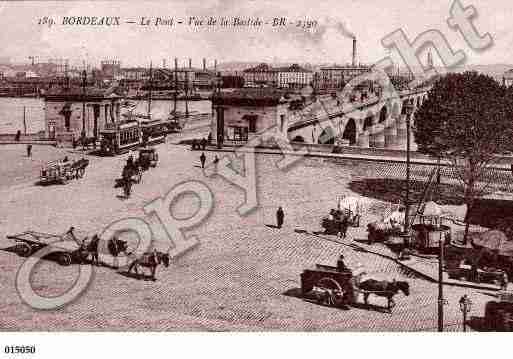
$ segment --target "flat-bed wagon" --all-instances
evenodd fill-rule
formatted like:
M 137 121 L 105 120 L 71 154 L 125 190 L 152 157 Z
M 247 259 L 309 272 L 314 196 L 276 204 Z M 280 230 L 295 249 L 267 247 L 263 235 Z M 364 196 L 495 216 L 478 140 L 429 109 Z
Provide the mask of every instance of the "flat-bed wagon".
M 66 184 L 69 180 L 82 178 L 84 176 L 86 167 L 89 165 L 89 160 L 83 158 L 74 162 L 66 161 L 52 161 L 47 163 L 41 168 L 40 177 L 40 183 L 45 184 L 55 183 L 59 183 Z
M 13 235 L 8 235 L 7 238 L 15 241 L 16 245 L 14 249 L 17 254 L 24 257 L 28 257 L 43 248 L 51 246 L 52 250 L 50 256 L 56 259 L 59 264 L 66 266 L 75 263 L 83 263 L 87 257 L 88 252 L 72 240 L 65 240 L 65 236 L 31 231 L 25 231 L 25 232 Z

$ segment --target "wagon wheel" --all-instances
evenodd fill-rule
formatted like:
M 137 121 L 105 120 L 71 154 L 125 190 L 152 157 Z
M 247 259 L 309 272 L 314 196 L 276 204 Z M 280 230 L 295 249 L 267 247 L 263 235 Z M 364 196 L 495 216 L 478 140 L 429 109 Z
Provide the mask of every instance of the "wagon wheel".
M 63 266 L 68 266 L 72 263 L 72 259 L 70 254 L 68 253 L 60 253 L 58 259 L 59 264 L 60 264 Z
M 339 283 L 335 280 L 329 277 L 324 277 L 317 282 L 316 286 L 322 289 L 327 291 L 329 293 L 327 297 L 321 298 L 319 300 L 320 304 L 326 304 L 332 306 L 340 306 L 344 304 L 344 300 L 345 293 Z
M 23 257 L 27 257 L 30 255 L 31 255 L 33 248 L 27 243 L 22 242 L 24 243 L 19 243 L 17 244 L 15 249 L 17 254 Z

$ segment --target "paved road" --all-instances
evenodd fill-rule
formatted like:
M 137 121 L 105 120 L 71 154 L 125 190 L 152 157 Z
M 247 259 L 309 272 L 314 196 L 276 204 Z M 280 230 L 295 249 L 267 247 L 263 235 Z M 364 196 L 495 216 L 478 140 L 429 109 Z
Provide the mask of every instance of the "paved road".
M 244 202 L 244 192 L 220 177 L 206 178 L 199 166 L 199 153 L 180 146 L 165 144 L 159 146 L 160 165 L 143 176 L 143 183 L 135 186 L 133 196 L 127 200 L 120 198 L 121 190 L 113 188 L 114 179 L 120 175 L 125 156 L 114 158 L 93 158 L 85 178 L 64 186 L 38 187 L 29 182 L 18 186 L 16 191 L 0 190 L 0 247 L 5 248 L 13 244 L 4 235 L 30 229 L 62 233 L 72 224 L 86 234 L 96 233 L 113 221 L 128 217 L 144 217 L 143 206 L 153 199 L 166 194 L 174 184 L 191 179 L 203 181 L 214 193 L 215 207 L 208 219 L 189 233 L 198 235 L 201 245 L 171 263 L 170 268 L 158 270 L 156 282 L 129 278 L 110 268 L 95 268 L 95 276 L 87 291 L 73 303 L 59 310 L 43 312 L 34 310 L 22 303 L 15 289 L 14 280 L 23 258 L 7 251 L 0 251 L 0 328 L 12 330 L 305 330 L 399 331 L 436 330 L 436 285 L 403 273 L 391 261 L 366 253 L 358 252 L 327 237 L 314 236 L 307 233 L 319 230 L 319 220 L 335 203 L 336 196 L 351 193 L 346 185 L 354 178 L 373 175 L 371 165 L 353 163 L 347 166 L 326 166 L 320 159 L 305 159 L 284 173 L 274 165 L 280 156 L 258 155 L 257 162 L 259 208 L 246 217 L 240 217 L 235 210 Z M 385 313 L 379 309 L 386 302 L 381 298 L 371 298 L 372 308 L 334 309 L 306 301 L 296 296 L 301 271 L 318 263 L 333 264 L 341 252 L 346 255 L 348 267 L 361 263 L 377 277 L 410 281 L 412 293 L 409 297 L 398 296 L 393 314 Z M 34 285 L 42 295 L 55 295 L 69 287 L 77 276 L 79 266 L 62 267 L 52 262 L 43 261 L 34 274 Z M 446 324 L 448 330 L 459 330 L 460 314 L 457 300 L 467 292 L 474 302 L 472 315 L 482 315 L 484 302 L 490 298 L 475 291 L 458 288 L 447 288 Z M 175 216 L 186 217 L 195 213 L 194 197 L 186 196 L 172 206 Z M 279 204 L 285 208 L 285 227 L 280 231 L 267 225 L 274 224 L 274 213 Z M 377 211 L 385 204 L 369 200 L 365 220 L 375 220 Z M 155 234 L 158 248 L 166 249 L 169 244 L 163 232 L 157 230 Z M 365 235 L 363 229 L 352 229 L 349 238 L 360 238 Z M 211 161 L 213 154 L 209 152 L 207 161 Z

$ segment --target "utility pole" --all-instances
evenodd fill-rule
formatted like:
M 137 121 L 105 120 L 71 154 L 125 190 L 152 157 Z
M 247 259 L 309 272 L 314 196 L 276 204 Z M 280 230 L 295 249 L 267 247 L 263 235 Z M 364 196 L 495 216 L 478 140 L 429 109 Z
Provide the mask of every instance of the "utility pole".
M 407 125 L 406 132 L 407 137 L 406 168 L 406 196 L 405 205 L 405 232 L 409 235 L 410 225 L 410 202 L 409 198 L 410 190 L 410 126 L 410 121 L 413 111 L 413 104 L 408 102 L 406 105 L 406 127 Z
M 189 85 L 189 73 L 186 69 L 185 76 L 185 114 L 187 118 L 189 115 L 188 101 Z
M 82 75 L 82 102 L 83 106 L 82 111 L 82 134 L 81 132 L 82 139 L 85 139 L 86 135 L 85 124 L 85 104 L 86 88 L 87 74 L 85 70 L 83 70 Z
M 148 108 L 147 112 L 149 117 L 151 116 L 151 110 L 152 92 L 152 62 L 150 61 L 149 80 L 149 84 L 148 103 Z
M 177 99 L 178 83 L 177 79 L 178 67 L 178 60 L 176 57 L 174 60 L 175 65 L 174 78 L 174 112 L 176 117 L 177 105 Z
M 26 106 L 24 106 L 23 109 L 23 118 L 24 132 L 25 136 L 27 133 L 26 116 Z

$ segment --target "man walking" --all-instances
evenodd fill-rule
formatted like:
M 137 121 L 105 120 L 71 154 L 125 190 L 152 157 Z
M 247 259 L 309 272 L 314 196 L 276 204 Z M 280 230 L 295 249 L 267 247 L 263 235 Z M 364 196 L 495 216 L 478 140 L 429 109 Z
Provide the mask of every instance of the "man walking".
M 280 206 L 277 211 L 276 214 L 277 222 L 277 226 L 280 230 L 282 226 L 284 221 L 284 212 L 281 206 Z
M 204 153 L 202 153 L 200 157 L 201 165 L 201 166 L 203 169 L 206 161 L 206 157 Z
M 29 157 L 31 157 L 32 146 L 33 145 L 29 144 L 27 146 L 27 157 L 31 158 Z

